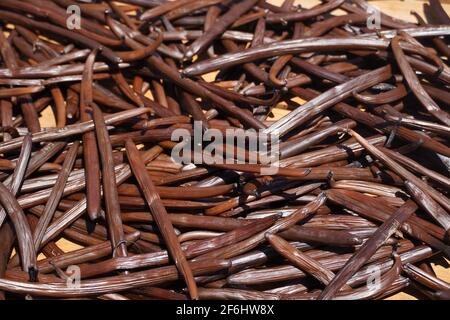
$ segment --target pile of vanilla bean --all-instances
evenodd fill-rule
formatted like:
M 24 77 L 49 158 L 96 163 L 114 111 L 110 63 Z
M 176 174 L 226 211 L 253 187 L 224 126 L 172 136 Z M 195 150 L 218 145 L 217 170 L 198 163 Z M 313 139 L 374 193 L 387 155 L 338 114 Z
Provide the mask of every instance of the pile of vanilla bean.
M 363 0 L 323 0 L 312 7 L 301 7 L 301 1 L 229 0 L 128 0 L 110 1 L 40 0 L 0 0 L 0 299 L 61 299 L 78 298 L 119 300 L 170 299 L 382 299 L 402 291 L 423 299 L 450 299 L 450 284 L 435 274 L 435 264 L 446 268 L 450 253 L 450 89 L 450 19 L 438 0 L 424 3 L 424 16 L 411 11 L 413 24 L 379 12 Z M 195 138 L 197 123 L 202 134 L 235 132 L 279 138 L 276 167 L 261 160 L 265 154 L 251 150 L 249 142 L 243 146 L 223 143 L 224 157 L 197 161 L 198 151 L 183 151 L 183 164 L 171 156 L 180 143 L 171 137 L 180 128 Z M 208 149 L 209 141 L 199 141 L 200 153 Z M 80 246 L 67 251 L 67 240 Z M 270 140 L 264 145 L 274 150 L 275 140 Z

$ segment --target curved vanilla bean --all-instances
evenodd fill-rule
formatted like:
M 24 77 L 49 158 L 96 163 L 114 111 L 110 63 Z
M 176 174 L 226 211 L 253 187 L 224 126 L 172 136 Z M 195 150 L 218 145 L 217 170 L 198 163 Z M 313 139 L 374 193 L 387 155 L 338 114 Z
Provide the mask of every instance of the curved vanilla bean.
M 154 41 L 154 42 L 150 44 L 143 48 L 137 49 L 133 51 L 127 52 L 116 52 L 116 53 L 124 62 L 128 62 L 137 61 L 144 59 L 154 53 L 161 44 L 163 40 L 162 32 L 158 32 L 158 36 Z M 127 39 L 125 39 L 125 43 L 127 43 Z
M 272 83 L 276 86 L 284 86 L 288 83 L 286 79 L 281 79 L 283 80 L 278 79 L 277 76 L 284 67 L 293 57 L 293 55 L 285 55 L 280 57 L 273 63 L 273 64 L 270 69 L 269 74 L 269 78 Z M 297 39 L 301 37 L 302 33 L 304 33 L 304 25 L 300 23 L 295 23 L 294 28 L 292 39 Z
M 28 91 L 28 93 L 19 98 L 20 105 L 23 115 L 25 122 L 27 126 L 31 132 L 36 132 L 40 131 L 40 125 L 37 112 L 32 102 L 31 96 L 27 94 L 33 91 L 41 91 L 40 86 L 35 87 L 37 86 L 26 89 L 20 88 L 4 89 L 0 89 L 3 93 L 3 95 L 9 96 L 11 93 L 16 94 L 20 94 L 23 90 Z M 2 35 L 0 37 L 0 47 L 1 55 L 4 60 L 7 67 L 10 72 L 14 75 L 16 74 L 19 68 L 19 67 L 16 55 L 18 55 L 10 44 L 5 38 L 1 30 Z
M 244 70 L 260 81 L 266 84 L 267 84 L 271 83 L 269 81 L 268 74 L 262 70 L 255 64 L 251 62 L 247 63 L 244 63 L 242 67 L 244 68 Z M 238 46 L 231 40 L 223 40 L 222 43 L 227 50 L 232 53 L 239 52 L 240 52 L 240 50 Z
M 29 273 L 30 281 L 35 281 L 37 276 L 36 261 L 36 255 L 33 243 L 33 237 L 27 220 L 17 201 L 8 189 L 3 183 L 0 183 L 0 202 L 7 213 L 13 224 L 15 229 L 18 241 L 23 271 Z
M 65 103 L 63 94 L 61 90 L 57 85 L 54 85 L 50 87 L 50 91 L 54 102 L 55 104 L 56 114 L 55 119 L 56 117 L 56 127 L 61 128 L 65 126 L 66 124 L 66 103 Z
M 404 85 L 400 84 L 396 88 L 389 91 L 380 93 L 375 95 L 362 94 L 354 92 L 353 95 L 356 99 L 362 103 L 369 104 L 379 105 L 380 104 L 387 104 L 398 100 L 403 98 L 407 95 L 407 91 Z
M 185 53 L 185 59 L 191 59 L 195 55 L 200 53 L 204 50 L 209 47 L 211 43 L 216 37 L 224 32 L 228 26 L 230 26 L 235 21 L 243 14 L 250 10 L 257 2 L 259 0 L 246 0 L 232 5 L 230 9 L 223 15 L 219 18 L 213 26 L 207 30 L 205 32 L 202 36 L 194 41 L 187 49 Z
M 259 59 L 288 54 L 297 54 L 305 52 L 330 51 L 341 50 L 383 50 L 387 49 L 390 41 L 377 39 L 369 37 L 353 38 L 331 38 L 323 39 L 319 38 L 311 38 L 292 40 L 281 41 L 243 50 L 237 53 L 233 53 L 225 54 L 219 57 L 198 62 L 191 65 L 183 70 L 183 74 L 187 76 L 196 76 L 220 69 L 234 66 L 239 64 L 251 62 Z M 408 51 L 415 51 L 415 47 L 408 43 L 401 43 L 401 49 Z M 450 33 L 450 28 L 445 28 L 445 34 Z
M 450 115 L 446 112 L 440 109 L 440 108 L 432 99 L 421 85 L 415 73 L 406 59 L 406 57 L 400 45 L 401 36 L 397 36 L 392 39 L 392 48 L 394 55 L 401 70 L 409 87 L 416 97 L 430 114 L 432 114 L 435 118 L 443 123 L 448 126 L 450 125 Z

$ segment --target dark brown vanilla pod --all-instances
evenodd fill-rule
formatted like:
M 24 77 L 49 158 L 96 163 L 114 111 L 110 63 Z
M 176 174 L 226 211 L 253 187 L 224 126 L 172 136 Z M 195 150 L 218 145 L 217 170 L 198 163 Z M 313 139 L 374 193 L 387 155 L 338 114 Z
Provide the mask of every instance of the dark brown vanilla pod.
M 393 252 L 394 264 L 388 271 L 381 275 L 378 285 L 370 286 L 366 285 L 350 291 L 351 292 L 339 292 L 335 298 L 337 300 L 359 300 L 372 298 L 377 296 L 388 290 L 390 286 L 397 282 L 400 276 L 402 269 L 402 262 L 399 256 L 396 252 Z M 400 287 L 406 287 L 409 282 L 405 282 L 400 279 L 401 282 Z
M 359 269 L 372 254 L 375 253 L 378 248 L 385 243 L 388 238 L 398 229 L 403 222 L 407 220 L 412 213 L 418 208 L 412 201 L 409 201 L 398 210 L 383 223 L 373 235 L 352 257 L 346 264 L 336 275 L 319 296 L 318 299 L 322 299 L 324 300 L 333 298 L 342 287 Z
M 58 177 L 47 202 L 43 213 L 39 219 L 33 233 L 33 235 L 35 250 L 38 251 L 41 246 L 41 242 L 44 236 L 44 233 L 49 225 L 54 215 L 57 206 L 62 196 L 66 182 L 74 164 L 79 146 L 79 142 L 77 140 L 70 148 L 66 157 L 61 171 L 60 172 Z
M 402 72 L 409 87 L 416 97 L 426 109 L 429 112 L 438 120 L 448 126 L 450 125 L 450 117 L 447 112 L 443 111 L 439 107 L 432 99 L 424 89 L 421 85 L 417 77 L 405 57 L 405 55 L 399 43 L 402 38 L 398 36 L 393 38 L 392 43 L 392 48 L 398 64 Z
M 210 28 L 199 38 L 194 41 L 187 49 L 185 53 L 185 59 L 191 59 L 195 55 L 202 52 L 203 50 L 207 48 L 216 37 L 224 32 L 228 26 L 234 22 L 242 15 L 252 8 L 259 0 L 244 0 L 239 3 L 233 4 L 227 12 L 216 21 L 214 25 Z
M 20 25 L 35 28 L 44 31 L 52 33 L 72 40 L 92 49 L 96 49 L 102 48 L 102 54 L 113 63 L 120 63 L 122 62 L 121 58 L 116 55 L 112 50 L 107 47 L 104 47 L 97 41 L 80 34 L 74 32 L 67 29 L 50 24 L 51 23 L 37 21 L 26 17 L 22 15 L 3 10 L 0 10 L 0 18 L 12 23 L 16 23 Z
M 398 174 L 405 180 L 411 180 L 415 184 L 420 187 L 423 191 L 428 193 L 432 198 L 446 208 L 446 210 L 450 210 L 450 200 L 430 186 L 427 185 L 415 176 L 391 159 L 369 143 L 362 137 L 358 134 L 352 130 L 350 130 L 351 135 L 357 139 L 369 152 L 383 162 Z
M 25 177 L 26 177 L 27 169 L 30 164 L 30 158 L 32 149 L 32 145 L 31 136 L 27 135 L 24 139 L 24 143 L 22 147 L 21 152 L 19 156 L 18 162 L 14 171 L 13 174 L 4 181 L 3 182 L 7 188 L 11 191 L 12 195 L 16 196 L 22 184 Z M 5 219 L 7 215 L 4 208 L 0 208 L 0 226 L 2 226 Z
M 13 224 L 17 237 L 21 259 L 22 269 L 28 273 L 31 281 L 35 281 L 37 278 L 36 259 L 36 255 L 33 243 L 33 237 L 27 220 L 26 219 L 25 215 L 14 197 L 9 190 L 5 187 L 3 183 L 0 183 L 0 202 L 7 213 Z
M 278 234 L 283 238 L 293 241 L 300 241 L 309 243 L 330 245 L 335 246 L 354 246 L 362 244 L 364 242 L 364 238 L 354 234 L 350 231 L 340 230 L 334 230 L 311 227 L 294 226 Z M 371 232 L 370 230 L 367 231 Z
M 32 102 L 32 97 L 28 94 L 34 91 L 41 91 L 40 86 L 29 87 L 29 90 L 22 88 L 1 89 L 1 90 L 5 96 L 9 96 L 9 92 L 14 95 L 18 94 L 22 95 L 19 98 L 24 120 L 30 132 L 36 132 L 40 131 L 40 125 L 37 112 Z M 19 62 L 17 58 L 17 53 L 11 45 L 12 44 L 7 40 L 11 39 L 11 34 L 9 39 L 5 39 L 2 28 L 0 31 L 1 34 L 0 39 L 1 54 L 4 61 L 8 70 L 14 74 L 18 71 L 19 67 Z M 24 90 L 29 92 L 23 95 Z
M 333 272 L 325 268 L 319 263 L 317 261 L 302 253 L 283 239 L 276 235 L 268 234 L 266 236 L 272 247 L 278 252 L 295 265 L 306 272 L 311 274 L 319 281 L 324 285 L 328 285 L 332 280 L 335 276 Z
M 296 21 L 305 20 L 325 13 L 333 10 L 337 8 L 345 2 L 345 0 L 332 0 L 324 4 L 318 5 L 310 9 L 304 10 L 297 12 L 283 13 L 279 13 L 269 14 L 266 19 L 268 23 L 285 23 L 291 21 Z
M 421 284 L 434 291 L 439 295 L 440 292 L 445 292 L 450 290 L 450 284 L 431 275 L 421 270 L 417 267 L 413 265 L 408 263 L 403 268 L 404 272 L 407 274 L 410 279 L 416 281 Z
M 378 201 L 374 201 L 368 196 L 359 193 L 340 190 L 327 190 L 327 196 L 331 201 L 339 204 L 356 212 L 360 215 L 369 219 L 381 222 L 383 222 L 391 215 L 395 212 L 395 208 Z M 410 219 L 401 226 L 401 230 L 416 239 L 420 239 L 435 248 L 439 248 L 448 255 L 448 247 L 442 241 L 446 241 L 446 237 L 445 230 L 425 220 L 413 215 Z
M 86 186 L 87 208 L 88 215 L 92 220 L 96 220 L 100 214 L 100 204 L 101 199 L 100 194 L 100 163 L 95 134 L 92 130 L 83 134 L 83 158 L 86 170 Z M 80 120 L 85 121 L 92 120 L 92 116 L 87 110 L 90 104 L 94 102 L 92 84 L 93 70 L 93 66 L 97 54 L 97 50 L 93 50 L 86 59 L 86 63 L 81 84 L 79 112 Z
M 438 173 L 423 166 L 412 159 L 393 150 L 385 148 L 380 148 L 380 150 L 388 155 L 394 160 L 405 166 L 412 171 L 422 174 L 440 183 L 445 186 L 450 187 L 450 179 Z
M 441 3 L 437 0 L 430 0 L 431 13 L 435 19 L 439 21 L 439 23 L 445 24 L 449 24 L 450 22 L 450 18 L 443 8 Z
M 93 120 L 95 125 L 96 137 L 100 155 L 102 170 L 102 180 L 106 209 L 106 218 L 111 239 L 112 246 L 119 256 L 127 256 L 127 250 L 124 241 L 124 233 L 121 219 L 120 218 L 120 207 L 114 171 L 114 166 L 112 156 L 112 149 L 110 139 L 106 127 L 105 120 L 101 111 L 95 104 L 91 104 L 90 106 L 93 112 Z
M 424 210 L 428 213 L 448 232 L 450 225 L 450 215 L 435 201 L 425 192 L 424 192 L 410 181 L 405 181 L 405 185 L 409 193 Z
M 167 213 L 161 202 L 153 184 L 148 174 L 147 173 L 143 162 L 134 143 L 130 139 L 126 143 L 127 156 L 134 175 L 137 179 L 143 193 L 152 212 L 152 215 L 159 228 L 164 238 L 169 251 L 177 266 L 180 272 L 183 276 L 187 284 L 191 298 L 194 299 L 198 299 L 198 293 L 196 284 L 193 276 L 192 271 L 188 265 L 186 258 L 176 237 L 172 224 L 168 218 Z
M 328 108 L 347 97 L 353 92 L 363 90 L 388 79 L 391 77 L 391 71 L 389 66 L 386 66 L 365 74 L 336 87 L 310 101 L 305 105 L 289 114 L 276 122 L 264 131 L 268 133 L 283 135 L 297 126 L 302 124 L 320 112 Z

